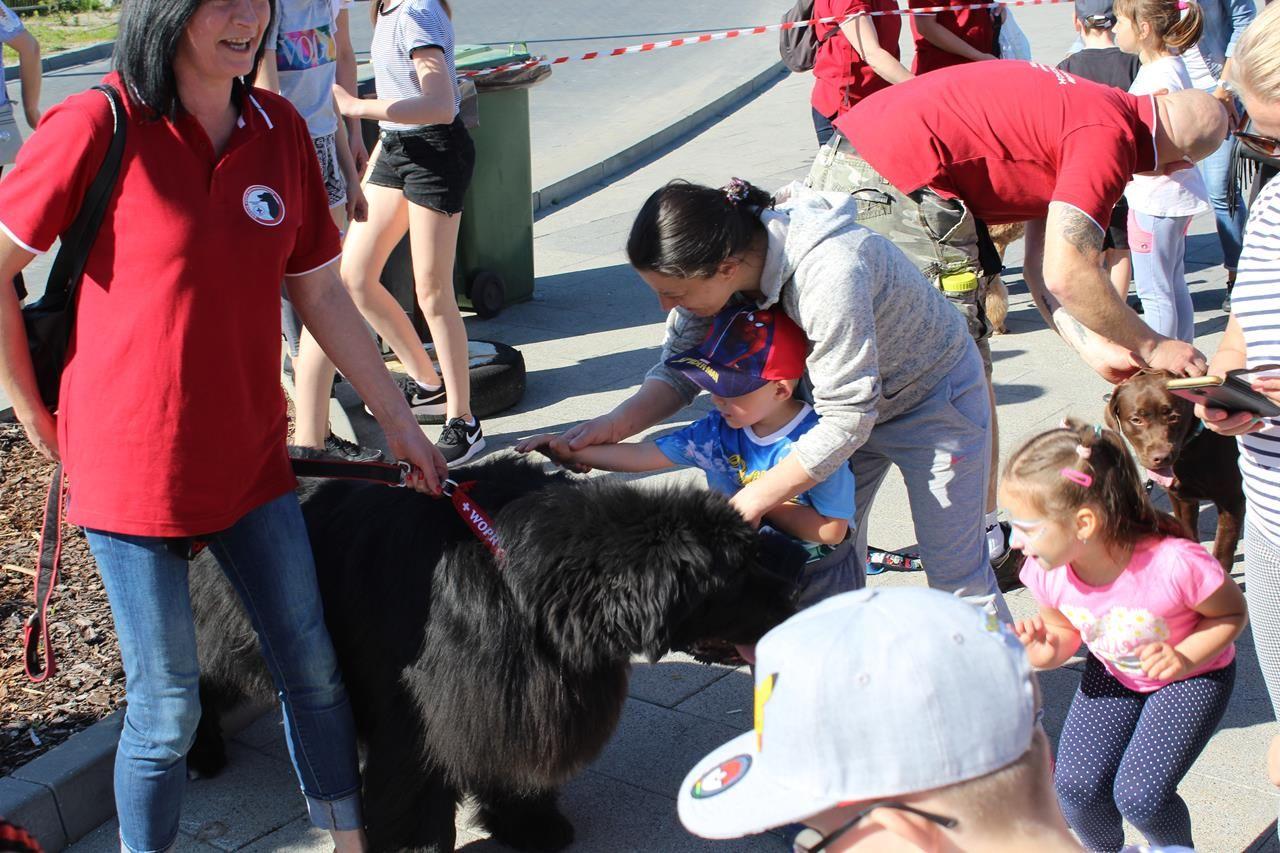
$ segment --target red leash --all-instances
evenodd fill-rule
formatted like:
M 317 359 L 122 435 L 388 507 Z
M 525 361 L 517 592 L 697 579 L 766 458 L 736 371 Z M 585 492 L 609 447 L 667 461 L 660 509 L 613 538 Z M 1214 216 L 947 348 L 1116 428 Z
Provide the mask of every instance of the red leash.
M 443 484 L 443 494 L 449 496 L 459 517 L 469 526 L 473 533 L 488 549 L 500 565 L 505 561 L 505 552 L 501 546 L 495 525 L 488 514 L 467 495 L 477 482 L 472 481 L 459 484 L 451 480 L 445 480 Z
M 56 674 L 56 663 L 49 640 L 47 610 L 59 574 L 62 545 L 61 528 L 66 490 L 62 466 L 58 464 L 54 471 L 47 499 L 34 587 L 35 611 L 25 623 L 23 639 L 26 676 L 34 683 L 41 683 Z M 413 468 L 407 462 L 387 463 L 355 463 L 291 458 L 292 467 L 297 476 L 337 479 L 353 479 L 380 482 L 393 487 L 404 487 Z M 468 494 L 476 481 L 461 483 L 445 479 L 441 495 L 449 497 L 458 515 L 500 564 L 506 560 L 493 520 Z M 194 558 L 207 543 L 204 537 L 187 537 L 178 539 L 187 547 L 174 551 L 189 560 Z

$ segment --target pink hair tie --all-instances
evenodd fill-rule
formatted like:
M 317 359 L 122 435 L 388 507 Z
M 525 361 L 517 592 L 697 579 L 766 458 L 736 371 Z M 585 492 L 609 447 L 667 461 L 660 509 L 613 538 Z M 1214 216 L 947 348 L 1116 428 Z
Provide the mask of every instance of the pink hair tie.
M 1177 8 L 1182 11 L 1188 10 L 1190 8 L 1190 4 L 1185 0 L 1183 0 L 1177 4 Z
M 1091 475 L 1073 468 L 1063 467 L 1060 472 L 1062 477 L 1084 488 L 1090 488 L 1093 483 L 1093 479 Z

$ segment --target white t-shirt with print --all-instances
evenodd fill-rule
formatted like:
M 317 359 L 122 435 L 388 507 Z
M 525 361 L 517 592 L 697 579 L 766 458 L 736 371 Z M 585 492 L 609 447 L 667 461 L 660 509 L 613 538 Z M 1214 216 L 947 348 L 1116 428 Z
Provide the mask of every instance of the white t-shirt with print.
M 337 17 L 340 12 L 350 7 L 352 0 L 279 0 L 275 20 L 266 37 L 266 49 L 274 50 L 282 95 L 292 103 L 307 123 L 308 131 L 313 138 L 328 136 L 336 132 L 339 121 L 333 102 L 332 88 L 337 79 Z

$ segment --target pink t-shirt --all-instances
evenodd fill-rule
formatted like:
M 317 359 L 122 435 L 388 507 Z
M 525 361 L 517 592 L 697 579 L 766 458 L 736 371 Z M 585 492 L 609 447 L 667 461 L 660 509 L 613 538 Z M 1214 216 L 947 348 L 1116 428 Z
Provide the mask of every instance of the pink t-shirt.
M 1145 645 L 1159 641 L 1177 645 L 1192 632 L 1202 617 L 1193 609 L 1219 589 L 1226 580 L 1222 568 L 1200 543 L 1178 538 L 1151 538 L 1138 543 L 1128 567 L 1108 586 L 1094 587 L 1082 582 L 1069 564 L 1046 572 L 1031 560 L 1023 566 L 1019 577 L 1041 605 L 1059 610 L 1080 634 L 1087 647 L 1122 684 L 1137 692 L 1153 692 L 1168 683 L 1147 678 L 1140 665 L 1138 651 Z M 1214 659 L 1186 677 L 1226 667 L 1235 657 L 1234 642 Z

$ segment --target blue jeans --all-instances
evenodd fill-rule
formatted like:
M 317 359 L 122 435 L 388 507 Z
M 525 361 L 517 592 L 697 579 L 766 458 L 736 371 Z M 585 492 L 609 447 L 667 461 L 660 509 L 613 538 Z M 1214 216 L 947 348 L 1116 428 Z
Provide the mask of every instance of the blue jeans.
M 1135 284 L 1143 307 L 1143 320 L 1156 334 L 1190 343 L 1194 337 L 1194 308 L 1185 275 L 1185 237 L 1191 216 L 1153 216 L 1130 209 L 1128 222 L 1129 238 Z
M 1229 211 L 1227 201 L 1230 172 L 1232 139 L 1228 137 L 1212 155 L 1199 163 L 1198 167 L 1208 189 L 1209 199 L 1214 211 L 1217 230 L 1223 254 L 1223 263 L 1226 270 L 1233 272 L 1237 269 L 1245 226 L 1247 212 L 1243 203 L 1238 204 L 1234 216 Z
M 168 539 L 88 530 L 87 535 L 110 601 L 125 670 L 127 707 L 116 758 L 114 781 L 122 844 L 131 851 L 162 851 L 176 842 L 186 775 L 186 759 L 200 716 L 199 671 L 188 581 L 188 562 L 170 551 Z M 248 513 L 229 529 L 211 537 L 210 548 L 243 603 L 257 633 L 283 707 L 288 748 L 315 826 L 325 829 L 350 830 L 362 827 L 360 784 L 352 713 L 325 624 L 312 555 L 298 500 L 291 492 Z

